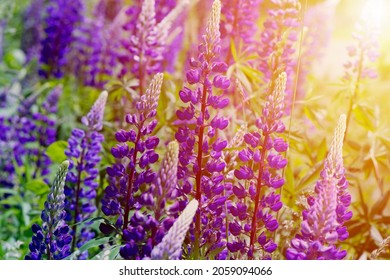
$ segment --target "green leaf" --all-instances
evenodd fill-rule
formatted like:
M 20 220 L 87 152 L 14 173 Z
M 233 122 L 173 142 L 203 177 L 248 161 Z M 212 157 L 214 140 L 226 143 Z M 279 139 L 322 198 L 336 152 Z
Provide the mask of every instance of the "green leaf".
M 7 197 L 7 198 L 0 201 L 0 205 L 6 205 L 15 206 L 19 206 L 21 202 L 21 198 L 18 196 L 9 196 L 11 197 Z
M 15 49 L 5 54 L 3 59 L 6 64 L 12 69 L 21 69 L 23 66 L 26 60 L 25 54 L 21 50 L 17 49 Z
M 108 244 L 111 238 L 109 237 L 102 237 L 104 238 L 94 239 L 93 239 L 85 243 L 84 245 L 80 247 L 79 252 L 82 253 L 92 248 L 97 247 L 104 244 Z
M 49 190 L 49 188 L 47 184 L 41 179 L 35 179 L 28 182 L 27 183 L 25 187 L 26 189 L 31 191 L 35 194 L 39 195 L 46 194 Z
M 119 254 L 119 252 L 121 245 L 116 245 L 112 247 L 109 255 L 109 259 L 112 260 L 116 259 Z
M 66 141 L 61 140 L 53 143 L 47 148 L 46 153 L 47 155 L 51 160 L 53 162 L 59 163 L 67 159 L 66 155 L 65 154 L 65 149 L 66 149 L 68 145 Z
M 323 166 L 323 162 L 318 162 L 318 163 L 314 165 L 311 169 L 299 182 L 296 188 L 296 191 L 299 191 L 312 184 L 317 180 L 319 179 L 321 170 L 322 170 Z
M 364 106 L 358 105 L 355 106 L 353 111 L 355 118 L 358 123 L 365 128 L 370 131 L 374 131 L 375 129 L 375 127 L 372 118 L 373 118 L 371 109 Z
M 27 202 L 22 202 L 21 205 L 22 214 L 24 222 L 25 227 L 26 226 L 30 224 L 30 218 L 29 214 L 31 210 L 31 205 Z
M 0 195 L 7 194 L 16 195 L 17 193 L 18 192 L 14 189 L 0 188 Z

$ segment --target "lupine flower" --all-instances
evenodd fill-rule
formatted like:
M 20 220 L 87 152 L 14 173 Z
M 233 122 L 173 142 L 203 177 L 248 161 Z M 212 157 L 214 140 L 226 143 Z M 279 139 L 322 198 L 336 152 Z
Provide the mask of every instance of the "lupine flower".
M 273 7 L 268 10 L 268 17 L 264 23 L 264 29 L 260 34 L 261 41 L 258 55 L 260 57 L 258 69 L 264 74 L 263 78 L 264 84 L 269 85 L 277 79 L 278 75 L 282 72 L 286 72 L 287 76 L 287 96 L 291 96 L 292 92 L 292 84 L 295 71 L 296 62 L 293 57 L 295 50 L 294 45 L 298 38 L 298 28 L 300 24 L 299 20 L 300 4 L 297 0 L 271 0 Z
M 64 186 L 69 164 L 69 161 L 64 161 L 60 166 L 49 192 L 45 205 L 45 209 L 42 211 L 41 218 L 43 222 L 42 227 L 36 224 L 32 225 L 33 236 L 32 241 L 29 245 L 30 253 L 24 258 L 31 260 L 47 259 L 49 260 L 54 259 L 58 260 L 67 257 L 70 253 L 70 244 L 73 238 L 69 234 L 69 228 L 64 220 L 66 214 L 64 209 L 65 203 Z
M 37 103 L 37 99 L 38 95 L 34 94 L 22 101 L 18 107 L 17 113 L 8 117 L 1 117 L 1 124 L 3 127 L 0 142 L 3 142 L 1 152 L 5 157 L 4 163 L 0 163 L 2 170 L 2 178 L 4 175 L 4 183 L 8 181 L 7 185 L 11 187 L 13 185 L 15 168 L 11 159 L 14 158 L 17 166 L 22 166 L 28 161 L 32 162 L 31 174 L 27 177 L 35 178 L 40 177 L 46 177 L 49 173 L 49 167 L 51 162 L 45 152 L 46 148 L 56 140 L 56 120 L 57 104 L 62 91 L 62 87 L 55 87 L 48 95 L 42 104 Z M 38 104 L 39 112 L 34 109 Z
M 109 176 L 109 186 L 106 187 L 102 203 L 102 210 L 105 215 L 110 216 L 117 216 L 117 226 L 122 227 L 123 233 L 123 238 L 126 242 L 125 246 L 121 248 L 120 253 L 126 259 L 143 257 L 145 255 L 149 255 L 151 251 L 151 246 L 147 246 L 144 252 L 139 252 L 136 241 L 144 239 L 145 233 L 145 226 L 151 226 L 155 224 L 153 219 L 142 214 L 140 210 L 144 205 L 143 197 L 139 195 L 139 190 L 154 181 L 156 175 L 149 166 L 158 161 L 159 155 L 154 151 L 159 143 L 159 138 L 151 135 L 157 124 L 157 120 L 155 120 L 157 106 L 163 80 L 163 74 L 160 73 L 155 75 L 144 95 L 143 94 L 136 104 L 137 113 L 131 114 L 127 114 L 125 119 L 127 123 L 134 127 L 128 130 L 121 129 L 115 134 L 116 140 L 120 143 L 111 149 L 111 153 L 116 159 L 116 163 L 111 167 L 107 168 L 107 172 Z
M 63 0 L 51 0 L 48 5 L 47 10 L 47 15 L 45 19 L 46 25 L 44 29 L 45 37 L 42 42 L 42 46 L 40 60 L 41 68 L 39 72 L 41 76 L 45 78 L 54 77 L 58 78 L 62 77 L 68 62 L 67 57 L 69 52 L 69 48 L 73 40 L 73 30 L 81 18 L 81 12 L 83 9 L 82 1 L 78 0 L 71 1 Z
M 142 222 L 139 218 L 143 214 L 137 213 L 138 219 L 132 219 L 131 224 L 124 232 L 124 238 L 127 244 L 121 250 L 122 257 L 127 255 L 129 247 L 138 248 L 143 258 L 149 258 L 153 247 L 160 243 L 165 235 L 171 227 L 177 216 L 179 211 L 183 208 L 181 204 L 185 201 L 176 201 L 178 195 L 177 188 L 177 170 L 179 147 L 177 141 L 169 142 L 166 154 L 160 165 L 160 169 L 148 191 L 142 193 L 138 201 L 142 205 L 149 210 L 150 215 L 146 215 Z M 139 233 L 142 227 L 142 236 L 136 234 L 137 230 Z
M 160 165 L 160 169 L 155 178 L 154 182 L 151 183 L 149 190 L 142 193 L 137 201 L 146 209 L 148 209 L 148 215 L 142 214 L 140 210 L 134 219 L 131 220 L 130 225 L 124 232 L 124 238 L 126 242 L 125 246 L 121 248 L 121 255 L 125 257 L 129 258 L 130 249 L 134 248 L 133 255 L 138 250 L 138 255 L 144 259 L 149 258 L 153 248 L 160 243 L 176 219 L 178 213 L 182 208 L 182 201 L 176 201 L 178 195 L 177 188 L 177 170 L 179 147 L 177 141 L 171 141 L 168 145 L 166 154 Z M 145 217 L 142 219 L 139 217 Z M 142 232 L 142 235 L 138 234 Z
M 93 18 L 84 17 L 82 23 L 74 30 L 74 40 L 72 46 L 73 49 L 72 54 L 72 71 L 77 78 L 82 81 L 84 85 L 86 85 L 100 88 L 104 85 L 100 81 L 102 75 L 112 73 L 109 71 L 110 65 L 101 65 L 105 39 L 104 18 L 100 17 L 91 19 Z
M 155 201 L 152 207 L 156 220 L 159 221 L 170 214 L 176 214 L 178 211 L 173 211 L 177 203 L 168 209 L 168 205 L 167 205 L 170 201 L 174 201 L 177 197 L 177 170 L 178 166 L 179 144 L 175 141 L 171 141 L 168 145 L 166 154 L 160 165 L 161 167 L 156 177 L 155 183 L 152 186 L 148 194 L 147 192 L 145 196 L 150 196 L 155 198 Z M 143 200 L 147 200 L 146 198 Z
M 61 86 L 58 86 L 51 91 L 44 102 L 42 104 L 41 112 L 34 113 L 32 116 L 35 122 L 36 128 L 34 132 L 36 140 L 38 141 L 39 147 L 38 149 L 32 149 L 30 153 L 34 154 L 36 157 L 36 167 L 33 174 L 33 178 L 36 178 L 38 175 L 45 176 L 49 174 L 49 168 L 51 161 L 47 155 L 45 151 L 47 147 L 56 141 L 57 135 L 57 129 L 56 116 L 58 108 L 58 102 L 63 90 Z
M 24 26 L 21 46 L 23 51 L 26 53 L 27 61 L 29 61 L 35 58 L 39 58 L 39 56 L 41 49 L 41 45 L 40 43 L 42 39 L 43 34 L 42 17 L 42 11 L 44 8 L 44 0 L 33 0 L 24 12 L 23 17 Z
M 374 21 L 371 17 L 365 14 L 370 12 L 371 6 L 377 4 L 368 2 L 364 8 L 360 19 L 356 24 L 353 36 L 357 44 L 351 45 L 347 48 L 348 54 L 350 58 L 348 62 L 344 64 L 345 72 L 344 79 L 355 84 L 359 84 L 359 79 L 370 78 L 376 78 L 378 73 L 370 66 L 369 62 L 375 62 L 379 56 L 379 44 L 378 39 L 380 32 L 380 28 L 379 23 Z
M 81 247 L 84 243 L 94 237 L 93 233 L 85 227 L 78 231 L 76 224 L 88 218 L 97 210 L 93 200 L 96 198 L 96 190 L 98 186 L 96 179 L 99 173 L 97 167 L 101 159 L 99 155 L 102 149 L 102 143 L 105 137 L 99 132 L 103 127 L 103 117 L 108 93 L 104 90 L 100 95 L 88 114 L 81 119 L 86 128 L 85 130 L 74 128 L 68 141 L 68 148 L 65 152 L 70 162 L 69 172 L 66 181 L 65 193 L 67 198 L 66 205 L 67 216 L 66 220 L 74 223 L 71 234 L 73 238 L 72 251 L 77 247 Z M 87 256 L 79 256 L 82 258 Z
M 199 210 L 196 215 L 196 220 L 194 232 L 195 243 L 192 252 L 196 259 L 199 255 L 199 248 L 206 244 L 213 250 L 223 246 L 220 228 L 224 226 L 221 214 L 226 198 L 221 194 L 223 190 L 223 177 L 222 172 L 225 168 L 225 164 L 222 159 L 222 152 L 227 145 L 227 141 L 220 139 L 217 131 L 225 129 L 228 125 L 228 120 L 211 109 L 217 110 L 222 109 L 228 105 L 228 99 L 222 94 L 216 95 L 212 88 L 219 89 L 221 93 L 230 86 L 230 81 L 221 74 L 227 70 L 227 64 L 217 61 L 220 50 L 220 34 L 219 29 L 221 2 L 217 0 L 213 4 L 211 14 L 207 24 L 206 33 L 203 37 L 203 41 L 198 48 L 198 59 L 190 58 L 191 69 L 186 74 L 187 81 L 194 89 L 186 87 L 179 92 L 180 99 L 188 105 L 176 111 L 179 127 L 175 136 L 180 145 L 179 161 L 180 163 L 178 177 L 181 181 L 181 191 L 185 197 L 190 196 L 192 192 L 199 203 Z
M 227 151 L 223 153 L 223 158 L 226 163 L 225 171 L 226 175 L 226 179 L 232 179 L 233 175 L 234 169 L 237 163 L 236 161 L 238 156 L 238 151 L 234 149 L 236 149 L 242 145 L 244 141 L 244 137 L 247 132 L 247 125 L 245 122 L 236 133 L 232 140 L 229 143 L 226 150 L 233 149 L 232 151 Z
M 123 47 L 131 54 L 125 53 L 120 59 L 123 66 L 121 76 L 124 76 L 130 67 L 132 73 L 139 81 L 139 90 L 141 96 L 144 90 L 145 77 L 156 73 L 162 71 L 162 62 L 164 59 L 163 54 L 166 52 L 167 38 L 174 20 L 182 11 L 188 2 L 184 0 L 180 1 L 176 7 L 159 22 L 156 19 L 155 0 L 144 0 L 141 10 L 135 23 L 134 22 L 133 18 L 124 26 L 128 30 L 133 31 L 129 41 L 123 40 Z M 129 11 L 129 13 L 136 13 L 136 9 L 132 7 Z
M 271 254 L 276 250 L 277 246 L 272 238 L 272 234 L 278 227 L 278 222 L 275 215 L 282 208 L 281 196 L 275 192 L 284 185 L 284 180 L 281 176 L 281 171 L 287 164 L 287 160 L 281 155 L 287 150 L 288 145 L 280 135 L 285 131 L 285 127 L 281 119 L 284 113 L 284 100 L 286 84 L 286 75 L 283 71 L 277 79 L 272 93 L 267 98 L 261 117 L 257 119 L 256 126 L 257 130 L 245 134 L 244 139 L 247 147 L 239 152 L 238 156 L 242 164 L 233 172 L 238 181 L 238 185 L 234 185 L 232 191 L 237 201 L 229 206 L 229 211 L 233 218 L 229 225 L 229 231 L 232 236 L 227 246 L 232 255 L 247 255 L 250 260 L 256 257 L 263 258 L 271 258 Z
M 192 200 L 186 207 L 170 229 L 164 237 L 161 243 L 154 247 L 151 253 L 151 259 L 158 260 L 164 259 L 177 260 L 181 258 L 182 249 L 181 248 L 183 242 L 191 223 L 193 222 L 193 219 L 198 208 L 198 203 L 196 200 Z
M 291 242 L 291 247 L 286 251 L 286 259 L 315 259 L 338 260 L 343 259 L 346 255 L 346 251 L 337 247 L 340 243 L 348 238 L 348 232 L 344 223 L 352 218 L 352 212 L 347 210 L 351 202 L 351 197 L 347 190 L 348 182 L 344 176 L 345 171 L 343 166 L 342 151 L 344 137 L 346 126 L 346 116 L 341 114 L 336 128 L 330 150 L 325 161 L 324 167 L 321 173 L 321 177 L 317 182 L 315 186 L 315 195 L 308 198 L 309 208 L 302 213 L 303 219 L 300 233 Z
M 356 98 L 361 90 L 362 82 L 366 79 L 375 79 L 377 76 L 376 69 L 371 65 L 376 61 L 379 56 L 379 43 L 378 39 L 380 32 L 380 23 L 375 20 L 369 13 L 378 8 L 372 6 L 377 4 L 374 2 L 368 1 L 362 12 L 361 18 L 356 24 L 356 32 L 352 35 L 356 41 L 356 44 L 352 45 L 347 48 L 349 57 L 349 61 L 344 64 L 345 73 L 343 79 L 346 84 L 350 87 L 349 93 L 350 99 L 347 117 L 347 128 L 346 135 L 348 135 L 348 129 L 351 119 L 353 106 L 356 102 Z

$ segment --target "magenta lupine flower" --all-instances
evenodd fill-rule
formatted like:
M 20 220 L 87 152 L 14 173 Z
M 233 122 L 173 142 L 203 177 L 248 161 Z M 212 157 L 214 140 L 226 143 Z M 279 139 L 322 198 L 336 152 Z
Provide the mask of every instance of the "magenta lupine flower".
M 373 9 L 377 9 L 379 7 L 371 7 L 377 3 L 374 3 L 369 1 L 364 8 L 360 19 L 356 24 L 353 36 L 356 41 L 355 45 L 351 45 L 347 48 L 349 59 L 344 65 L 345 75 L 344 73 L 343 81 L 348 87 L 348 92 L 350 95 L 350 99 L 346 123 L 346 135 L 348 135 L 348 130 L 352 114 L 354 104 L 356 103 L 356 99 L 361 90 L 362 85 L 364 80 L 369 79 L 374 79 L 377 77 L 377 73 L 373 65 L 373 63 L 379 58 L 379 43 L 378 38 L 380 34 L 380 23 L 371 15 L 369 15 Z
M 237 200 L 229 205 L 229 211 L 233 218 L 229 225 L 230 238 L 227 246 L 232 256 L 246 255 L 250 259 L 257 258 L 266 259 L 270 258 L 277 247 L 272 237 L 278 226 L 276 215 L 283 205 L 276 191 L 285 183 L 280 173 L 287 164 L 287 160 L 282 156 L 289 146 L 282 137 L 285 127 L 281 119 L 284 113 L 284 101 L 287 75 L 283 72 L 276 80 L 272 93 L 268 96 L 260 118 L 256 122 L 256 130 L 245 134 L 244 139 L 246 147 L 237 154 L 242 165 L 233 172 L 238 181 L 232 191 Z
M 315 186 L 315 195 L 308 198 L 309 208 L 302 213 L 303 219 L 301 226 L 301 231 L 291 242 L 291 246 L 286 252 L 286 258 L 300 260 L 305 259 L 338 260 L 343 259 L 346 255 L 346 251 L 338 247 L 340 243 L 348 238 L 348 230 L 343 224 L 352 218 L 352 212 L 347 210 L 351 202 L 351 197 L 347 190 L 348 182 L 344 176 L 345 171 L 343 166 L 342 151 L 344 137 L 346 126 L 346 116 L 341 114 L 334 135 L 330 150 L 325 161 L 324 167 L 321 173 L 321 177 L 317 182 Z
M 377 77 L 377 74 L 375 70 L 370 64 L 376 61 L 379 56 L 379 43 L 378 38 L 380 34 L 380 26 L 371 17 L 367 17 L 364 10 L 360 19 L 356 24 L 353 37 L 356 41 L 355 45 L 350 45 L 347 49 L 349 57 L 349 61 L 344 64 L 345 72 L 344 80 L 354 83 L 359 83 L 359 79 L 369 78 L 373 79 Z M 368 5 L 365 9 L 371 9 Z M 371 3 L 366 4 L 371 6 Z M 372 5 L 376 5 L 373 2 Z
M 261 40 L 259 50 L 259 64 L 258 68 L 263 74 L 263 80 L 265 85 L 270 85 L 278 76 L 282 72 L 286 72 L 287 76 L 287 83 L 286 92 L 288 97 L 291 96 L 293 87 L 292 86 L 296 63 L 294 58 L 295 48 L 295 44 L 298 38 L 298 29 L 300 25 L 299 19 L 300 7 L 299 1 L 295 0 L 271 0 L 272 6 L 268 11 L 268 16 L 263 24 L 264 29 L 261 33 L 260 38 Z M 287 97 L 286 101 L 290 101 Z
M 139 190 L 154 182 L 156 176 L 155 172 L 151 169 L 151 165 L 158 161 L 159 155 L 154 151 L 159 143 L 159 138 L 152 135 L 153 131 L 157 124 L 156 115 L 156 110 L 163 80 L 163 74 L 160 73 L 155 75 L 144 95 L 143 94 L 136 104 L 136 112 L 133 114 L 127 114 L 125 119 L 133 128 L 127 130 L 121 129 L 115 134 L 116 140 L 120 143 L 111 149 L 111 153 L 116 158 L 116 163 L 111 167 L 107 168 L 107 172 L 109 176 L 109 184 L 106 188 L 102 202 L 102 210 L 105 215 L 118 217 L 117 222 L 117 227 L 122 227 L 123 239 L 126 243 L 120 252 L 122 257 L 126 259 L 130 259 L 141 258 L 145 255 L 150 254 L 152 246 L 146 246 L 144 251 L 139 250 L 137 242 L 145 238 L 145 230 L 156 225 L 154 217 L 144 215 L 140 210 L 145 204 L 149 204 L 149 198 L 139 194 Z
M 229 120 L 217 112 L 228 105 L 229 101 L 224 95 L 224 91 L 229 88 L 230 82 L 223 74 L 227 69 L 227 65 L 218 60 L 220 49 L 220 34 L 219 29 L 221 2 L 217 0 L 213 3 L 211 14 L 207 26 L 206 33 L 203 37 L 203 41 L 198 48 L 199 53 L 197 59 L 191 58 L 190 62 L 191 68 L 186 74 L 187 82 L 193 86 L 185 87 L 179 92 L 180 100 L 188 105 L 176 111 L 179 127 L 175 136 L 180 145 L 178 177 L 181 181 L 181 192 L 185 197 L 194 196 L 199 203 L 199 210 L 196 215 L 194 234 L 195 241 L 192 250 L 196 260 L 199 256 L 201 246 L 205 246 L 212 250 L 224 246 L 221 236 L 224 220 L 221 215 L 226 198 L 222 194 L 224 188 L 223 183 L 223 171 L 226 163 L 222 160 L 222 152 L 227 145 L 227 141 L 219 137 L 219 131 L 224 129 L 228 126 Z
M 104 137 L 99 131 L 103 129 L 103 119 L 107 96 L 107 92 L 103 91 L 100 95 L 88 114 L 82 118 L 82 123 L 85 125 L 85 129 L 74 128 L 68 141 L 68 147 L 65 152 L 70 162 L 69 171 L 66 180 L 65 194 L 66 196 L 66 220 L 73 223 L 72 232 L 71 232 L 73 240 L 71 251 L 73 252 L 76 247 L 79 248 L 87 241 L 94 237 L 93 232 L 86 228 L 78 229 L 77 224 L 89 218 L 97 210 L 94 201 L 96 197 L 96 190 L 98 186 L 96 179 L 99 173 L 98 165 L 101 159 L 100 154 Z M 77 256 L 83 258 L 87 256 Z

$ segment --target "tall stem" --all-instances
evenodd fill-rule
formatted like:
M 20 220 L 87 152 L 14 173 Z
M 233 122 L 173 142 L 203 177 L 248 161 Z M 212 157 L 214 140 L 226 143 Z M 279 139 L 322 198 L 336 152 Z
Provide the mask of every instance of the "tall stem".
M 50 248 L 52 245 L 52 228 L 50 227 L 48 231 L 49 237 L 49 246 L 48 244 L 46 252 L 47 256 L 47 259 L 50 260 L 51 260 L 51 253 Z
M 204 127 L 205 129 L 204 123 L 207 95 L 207 89 L 206 84 L 208 76 L 207 72 L 204 79 L 202 96 L 201 105 L 201 111 L 200 116 L 202 119 L 202 123 L 200 126 L 198 137 L 197 165 L 198 167 L 196 174 L 196 199 L 199 204 L 195 219 L 195 233 L 194 254 L 194 258 L 198 260 L 200 253 L 200 248 L 201 216 L 202 202 L 201 198 L 202 198 L 201 188 L 202 168 L 203 149 Z
M 78 175 L 77 178 L 76 195 L 75 200 L 75 204 L 74 223 L 72 229 L 73 233 L 72 234 L 72 245 L 71 249 L 73 253 L 74 250 L 76 245 L 77 233 L 77 217 L 79 214 L 79 203 L 81 184 L 81 176 L 82 170 L 81 168 L 77 168 Z M 84 163 L 85 149 L 84 147 L 83 149 L 80 157 L 80 161 L 78 163 L 78 167 L 82 167 Z M 82 141 L 86 140 L 86 136 Z
M 253 249 L 256 237 L 257 226 L 257 214 L 259 207 L 260 200 L 260 196 L 262 184 L 262 179 L 264 168 L 264 163 L 266 150 L 264 146 L 261 152 L 261 158 L 260 158 L 258 174 L 256 188 L 255 202 L 255 206 L 252 218 L 251 232 L 250 239 L 250 248 L 253 252 Z M 263 143 L 268 143 L 269 135 L 270 134 L 265 134 Z M 252 256 L 249 258 L 253 258 L 253 254 Z
M 126 203 L 125 208 L 124 218 L 123 225 L 123 231 L 127 228 L 129 216 L 129 212 L 130 208 L 129 201 L 131 196 L 133 183 L 133 179 L 137 162 L 138 147 L 138 143 L 140 140 L 141 136 L 141 132 L 144 122 L 142 122 L 138 128 L 137 138 L 136 139 L 134 149 L 134 153 L 132 158 L 132 162 L 134 166 L 135 167 L 129 168 L 129 176 L 127 186 L 126 198 L 125 203 Z

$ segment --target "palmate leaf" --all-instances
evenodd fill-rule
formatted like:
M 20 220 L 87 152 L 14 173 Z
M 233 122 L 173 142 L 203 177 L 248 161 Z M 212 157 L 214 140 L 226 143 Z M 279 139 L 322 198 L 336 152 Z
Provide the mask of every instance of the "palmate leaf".
M 68 145 L 66 141 L 60 140 L 53 143 L 48 147 L 46 151 L 46 155 L 49 157 L 52 162 L 61 162 L 65 160 L 67 158 L 65 154 L 65 150 L 66 150 Z
M 195 214 L 198 208 L 198 200 L 192 200 L 186 207 L 165 236 L 162 241 L 158 245 L 153 248 L 151 255 L 151 259 L 156 260 L 164 259 L 168 259 L 173 260 L 180 259 L 181 255 L 181 250 L 182 244 Z

